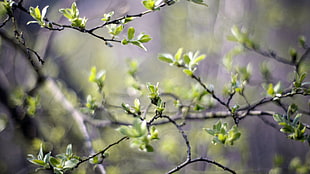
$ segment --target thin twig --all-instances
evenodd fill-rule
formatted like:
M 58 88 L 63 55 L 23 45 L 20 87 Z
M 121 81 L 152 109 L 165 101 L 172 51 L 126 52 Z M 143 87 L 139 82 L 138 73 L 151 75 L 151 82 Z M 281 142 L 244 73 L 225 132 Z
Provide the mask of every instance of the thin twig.
M 192 163 L 199 162 L 206 162 L 210 164 L 212 164 L 223 169 L 224 170 L 229 172 L 233 174 L 235 174 L 237 173 L 233 170 L 213 160 L 207 158 L 199 157 L 201 158 L 197 158 L 187 161 L 186 161 L 179 165 L 174 168 L 168 172 L 167 173 L 167 174 L 171 174 L 176 172 L 188 165 Z
M 165 118 L 177 128 L 181 134 L 183 138 L 183 140 L 184 140 L 187 147 L 187 160 L 190 161 L 191 159 L 191 147 L 188 139 L 187 136 L 184 131 L 182 127 L 183 126 L 178 125 L 175 121 L 168 116 L 164 115 L 162 115 L 159 117 Z
M 244 46 L 247 50 L 252 51 L 265 57 L 273 59 L 284 64 L 290 65 L 294 65 L 292 66 L 296 65 L 290 60 L 288 60 L 284 58 L 277 55 L 274 51 L 270 50 L 268 51 L 262 50 L 258 48 L 250 48 L 245 45 Z
M 125 140 L 130 139 L 127 137 L 122 137 L 122 138 L 115 142 L 109 145 L 102 150 L 82 160 L 80 160 L 80 162 L 76 164 L 75 168 L 76 168 L 81 164 L 95 157 L 96 157 L 96 156 L 101 154 L 102 155 L 108 150 L 112 147 L 116 145 Z

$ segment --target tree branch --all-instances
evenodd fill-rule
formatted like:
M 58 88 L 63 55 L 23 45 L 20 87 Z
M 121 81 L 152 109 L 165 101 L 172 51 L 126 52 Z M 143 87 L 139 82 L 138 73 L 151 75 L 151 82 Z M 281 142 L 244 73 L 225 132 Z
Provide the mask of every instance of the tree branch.
M 213 160 L 207 158 L 199 157 L 201 158 L 197 158 L 190 160 L 188 160 L 177 166 L 168 172 L 167 173 L 167 174 L 171 174 L 176 172 L 188 165 L 192 163 L 199 162 L 199 161 L 209 163 L 221 168 L 224 170 L 229 172 L 233 174 L 235 174 L 237 173 L 233 170 Z

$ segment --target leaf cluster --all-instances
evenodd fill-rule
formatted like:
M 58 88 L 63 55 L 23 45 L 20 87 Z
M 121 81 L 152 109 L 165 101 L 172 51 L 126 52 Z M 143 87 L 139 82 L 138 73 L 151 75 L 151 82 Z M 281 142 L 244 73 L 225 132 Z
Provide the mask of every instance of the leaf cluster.
M 28 154 L 28 158 L 27 160 L 36 165 L 40 167 L 36 170 L 45 169 L 52 169 L 55 174 L 64 174 L 64 173 L 73 169 L 78 165 L 80 161 L 79 157 L 74 155 L 72 151 L 72 146 L 73 145 L 69 144 L 66 149 L 66 152 L 64 153 L 59 154 L 54 157 L 52 156 L 50 152 L 44 155 L 42 145 L 41 146 L 38 154 L 36 158 L 33 154 Z
M 287 112 L 286 115 L 276 114 L 273 115 L 273 119 L 281 126 L 284 126 L 279 130 L 282 132 L 287 134 L 288 138 L 295 140 L 302 141 L 302 142 L 307 141 L 310 143 L 310 137 L 306 132 L 306 128 L 300 121 L 300 119 L 302 115 L 301 113 L 298 113 L 298 106 L 295 104 L 291 104 L 289 107 Z M 294 119 L 290 119 L 293 117 L 294 115 Z
M 154 150 L 154 148 L 150 145 L 150 141 L 159 139 L 157 129 L 153 126 L 151 126 L 148 130 L 146 120 L 141 121 L 141 120 L 137 118 L 137 119 L 134 120 L 132 125 L 126 126 L 122 126 L 117 129 L 120 133 L 130 138 L 131 140 L 131 147 L 137 148 L 142 151 L 149 152 L 153 152 Z
M 88 79 L 89 79 L 90 82 L 94 82 L 97 86 L 98 87 L 98 91 L 101 92 L 103 90 L 104 84 L 106 77 L 106 71 L 102 70 L 98 72 L 97 73 L 97 69 L 96 67 L 92 67 L 91 70 L 90 74 Z
M 227 39 L 231 41 L 237 42 L 243 45 L 248 48 L 253 49 L 257 48 L 257 46 L 249 37 L 249 33 L 246 31 L 242 31 L 239 27 L 235 26 L 234 25 L 231 29 L 231 31 L 232 35 L 228 36 Z
M 36 21 L 32 21 L 26 22 L 28 23 L 26 24 L 37 23 L 42 27 L 46 27 L 47 25 L 46 21 L 45 20 L 46 15 L 47 11 L 47 8 L 50 6 L 45 6 L 42 10 L 41 12 L 39 8 L 37 5 L 34 9 L 34 7 L 30 7 L 29 10 L 30 14 L 35 20 Z
M 152 39 L 149 35 L 143 33 L 139 34 L 136 38 L 135 35 L 135 29 L 133 27 L 129 27 L 131 28 L 128 28 L 127 34 L 127 38 L 125 38 L 122 40 L 122 44 L 125 45 L 129 44 L 129 43 L 137 46 L 145 50 L 146 51 L 147 51 L 146 47 L 142 44 L 148 42 Z
M 183 71 L 186 75 L 191 76 L 193 76 L 194 73 L 197 68 L 196 67 L 200 61 L 201 61 L 206 58 L 206 55 L 200 55 L 198 51 L 194 53 L 192 52 L 188 52 L 184 54 L 183 53 L 183 49 L 181 48 L 179 48 L 175 54 L 174 56 L 170 54 L 160 54 L 158 57 L 158 59 L 164 62 L 168 63 L 173 66 L 182 67 L 184 68 Z
M 155 108 L 156 115 L 161 115 L 165 108 L 165 102 L 163 102 L 160 96 L 159 89 L 158 85 L 160 84 L 158 83 L 155 85 L 154 85 L 150 83 L 148 83 L 147 86 L 148 92 L 149 90 L 149 94 L 148 96 L 151 101 L 152 104 L 156 106 L 156 110 Z
M 88 95 L 86 101 L 85 107 L 81 108 L 81 112 L 82 111 L 86 113 L 90 113 L 89 114 L 93 115 L 98 107 L 99 107 L 97 103 L 95 98 L 94 98 L 90 95 Z
M 141 110 L 141 106 L 140 101 L 139 99 L 135 99 L 134 102 L 134 106 L 129 106 L 131 105 L 122 103 L 121 105 L 123 109 L 124 109 L 126 113 L 135 116 L 133 117 L 138 117 L 142 114 Z
M 79 9 L 77 7 L 76 2 L 73 2 L 71 6 L 71 8 L 59 9 L 59 12 L 63 14 L 63 16 L 67 18 L 71 23 L 72 26 L 74 27 L 78 27 L 84 29 L 86 25 L 86 23 L 88 19 L 84 17 L 82 19 L 79 15 Z
M 241 134 L 235 124 L 232 128 L 228 129 L 228 124 L 226 123 L 222 123 L 220 119 L 213 127 L 212 129 L 210 128 L 204 128 L 205 131 L 209 134 L 213 136 L 212 144 L 224 144 L 233 145 L 236 140 L 240 138 Z

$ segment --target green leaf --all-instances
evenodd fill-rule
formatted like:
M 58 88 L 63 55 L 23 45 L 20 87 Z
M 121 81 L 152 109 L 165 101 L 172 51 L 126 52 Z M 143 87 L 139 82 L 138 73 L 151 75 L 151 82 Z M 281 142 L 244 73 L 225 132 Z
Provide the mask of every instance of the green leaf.
M 124 135 L 132 138 L 136 138 L 141 137 L 147 134 L 147 126 L 146 121 L 142 121 L 138 119 L 135 119 L 132 126 L 121 126 L 121 127 L 117 129 L 120 133 Z
M 41 18 L 41 13 L 39 7 L 38 9 L 38 5 L 35 9 L 34 7 L 34 16 L 38 19 L 40 20 Z
M 223 134 L 218 134 L 218 139 L 221 143 L 225 144 L 227 137 L 227 135 Z
M 270 83 L 267 90 L 267 94 L 270 96 L 274 96 L 275 92 L 274 89 L 273 84 Z
M 287 126 L 285 126 L 279 130 L 282 132 L 285 133 L 290 133 L 294 132 L 294 128 L 291 126 L 285 125 Z
M 104 17 L 100 20 L 105 21 L 110 21 L 110 20 L 114 14 L 114 11 L 112 11 L 108 13 L 103 15 Z
M 213 129 L 217 130 L 215 131 L 220 131 L 222 126 L 222 123 L 220 119 L 217 123 L 218 124 L 216 124 L 212 127 L 215 127 Z
M 41 19 L 43 21 L 46 15 L 47 9 L 49 6 L 45 6 L 42 10 Z
M 49 157 L 50 159 L 51 152 L 47 153 L 44 157 L 43 161 L 46 163 L 50 162 L 49 161 Z
M 123 25 L 111 24 L 110 27 L 106 26 L 109 28 L 109 33 L 114 36 L 116 36 L 120 34 L 123 30 Z
M 206 58 L 206 55 L 202 55 L 196 58 L 192 61 L 192 64 L 197 64 L 201 61 Z
M 89 77 L 89 81 L 92 82 L 96 82 L 97 77 L 96 79 L 97 74 L 97 70 L 95 66 L 91 68 L 91 72 Z
M 143 49 L 145 50 L 143 51 L 147 51 L 146 47 L 144 47 L 144 45 L 139 41 L 129 41 L 130 43 L 139 47 Z
M 133 27 L 129 27 L 131 28 L 128 28 L 128 37 L 127 35 L 128 39 L 128 40 L 132 40 L 134 38 L 135 30 Z
M 203 0 L 187 0 L 197 4 L 206 6 L 207 7 L 209 6 L 205 3 L 204 2 Z
M 150 129 L 150 138 L 151 140 L 155 139 L 159 139 L 158 133 L 159 135 L 158 131 L 155 126 L 152 126 Z
M 146 0 L 142 1 L 142 2 L 145 8 L 149 9 L 150 10 L 155 10 L 155 0 Z
M 239 42 L 243 39 L 242 36 L 240 29 L 236 26 L 235 25 L 231 28 L 231 32 L 233 35 L 234 36 L 230 39 L 235 40 Z
M 47 165 L 46 164 L 43 160 L 35 159 L 31 160 L 30 161 L 30 162 L 36 165 L 43 166 Z
M 174 62 L 173 58 L 171 54 L 162 54 L 160 55 L 159 55 L 158 59 L 164 62 L 169 63 L 173 63 Z
M 90 163 L 93 164 L 98 164 L 102 163 L 103 159 L 101 155 L 98 155 L 94 157 L 89 160 Z
M 75 167 L 80 161 L 79 160 L 75 158 L 71 158 L 70 160 L 65 161 L 64 166 L 63 168 L 66 169 L 70 169 Z
M 73 155 L 72 150 L 72 144 L 68 144 L 70 145 L 67 145 L 66 151 L 65 155 L 66 153 L 66 156 L 71 157 Z
M 300 36 L 299 39 L 299 43 L 304 49 L 305 47 L 306 41 L 306 37 L 304 36 Z
M 71 6 L 71 8 L 61 9 L 59 9 L 59 12 L 63 14 L 63 16 L 64 16 L 70 21 L 72 26 L 76 27 L 85 28 L 86 24 L 86 23 L 88 19 L 84 17 L 82 18 L 79 17 L 79 11 L 77 7 L 75 2 L 73 2 Z
M 293 125 L 297 126 L 297 122 L 298 124 L 301 117 L 303 115 L 299 113 L 299 114 L 296 115 L 292 123 Z
M 79 16 L 79 11 L 77 7 L 76 2 L 73 2 L 71 6 L 71 11 L 72 9 L 73 15 L 74 13 L 76 18 L 77 17 Z
M 276 93 L 280 93 L 281 89 L 281 82 L 278 82 L 274 87 L 275 94 Z
M 134 107 L 136 111 L 136 112 L 140 112 L 141 107 L 140 102 L 140 100 L 139 99 L 135 99 L 134 102 Z
M 146 151 L 149 152 L 154 152 L 154 148 L 150 145 L 148 143 L 145 147 Z
M 153 39 L 149 36 L 151 35 L 146 35 L 143 33 L 139 35 L 138 34 L 137 40 L 142 43 L 145 43 L 150 41 L 151 40 Z
M 183 58 L 185 64 L 188 65 L 189 65 L 189 64 L 191 60 L 190 56 L 189 56 L 191 52 L 189 53 L 184 55 Z
M 209 128 L 204 128 L 204 130 L 208 133 L 213 136 L 214 134 L 215 136 L 215 131 Z
M 126 39 L 123 39 L 121 43 L 124 45 L 126 45 L 130 42 Z
M 236 140 L 240 138 L 241 134 L 238 130 L 237 126 L 235 124 L 229 131 L 227 128 L 227 123 L 222 124 L 221 120 L 220 120 L 215 124 L 213 125 L 213 129 L 207 128 L 203 129 L 208 133 L 213 136 L 213 138 L 212 143 L 215 144 L 219 143 L 222 144 L 226 144 L 233 145 Z
M 192 71 L 188 69 L 184 69 L 183 72 L 187 75 L 191 77 L 192 75 L 193 77 L 193 71 Z
M 175 60 L 178 62 L 181 58 L 183 50 L 183 48 L 179 48 L 174 56 Z
M 284 121 L 283 120 L 283 119 L 281 115 L 279 114 L 274 114 L 273 117 L 274 120 L 279 123 Z
M 128 23 L 129 22 L 134 20 L 136 18 L 134 17 L 127 17 L 121 22 L 124 24 Z
M 37 21 L 31 21 L 27 22 L 27 25 L 33 23 L 38 23 L 41 27 L 45 27 L 46 25 L 46 24 L 44 20 L 47 10 L 48 6 L 45 6 L 42 10 L 42 14 L 38 6 L 35 7 L 37 8 L 29 7 L 29 11 L 30 15 Z
M 39 160 L 43 160 L 44 156 L 43 152 L 43 148 L 42 144 L 41 144 L 39 152 L 37 158 Z
M 289 51 L 289 53 L 291 57 L 293 60 L 294 61 L 296 61 L 297 55 L 297 50 L 294 48 L 290 48 Z
M 61 160 L 54 157 L 50 157 L 49 160 L 50 164 L 54 167 L 58 167 L 61 163 Z
M 140 119 L 135 119 L 133 123 L 133 127 L 136 131 L 137 129 L 138 134 L 141 135 L 145 135 L 147 132 L 147 124 L 146 120 L 141 121 Z

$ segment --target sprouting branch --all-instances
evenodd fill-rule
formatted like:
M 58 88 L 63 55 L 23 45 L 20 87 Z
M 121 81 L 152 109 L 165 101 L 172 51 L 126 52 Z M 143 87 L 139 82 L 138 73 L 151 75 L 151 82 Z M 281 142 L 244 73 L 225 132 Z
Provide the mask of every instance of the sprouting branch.
M 141 17 L 149 13 L 154 12 L 156 11 L 154 10 L 148 10 L 137 14 L 129 15 L 125 15 L 116 19 L 109 21 L 107 21 L 102 24 L 92 28 L 88 29 L 86 29 L 82 27 L 76 27 L 76 26 L 60 24 L 49 20 L 47 17 L 44 17 L 44 22 L 48 24 L 41 27 L 43 27 L 46 29 L 54 31 L 61 31 L 67 28 L 71 29 L 84 33 L 86 33 L 94 37 L 104 41 L 107 44 L 105 45 L 110 45 L 109 42 L 114 42 L 121 43 L 121 41 L 116 39 L 113 37 L 110 39 L 104 37 L 93 32 L 104 27 L 108 25 L 115 24 L 120 24 L 122 20 L 126 19 L 127 18 L 134 18 Z M 23 7 L 21 3 L 17 3 L 19 4 L 14 4 L 14 11 L 16 8 L 26 13 L 30 16 L 30 12 L 24 7 Z M 166 6 L 167 4 L 164 2 L 162 2 L 162 3 L 156 6 L 155 9 L 159 9 Z M 5 20 L 3 24 L 0 25 L 6 25 L 5 24 L 7 20 Z
M 121 21 L 127 18 L 134 18 L 141 17 L 149 13 L 154 12 L 154 10 L 149 10 L 136 14 L 130 15 L 126 15 L 110 21 L 108 21 L 100 25 L 90 29 L 86 30 L 86 32 L 88 32 L 92 33 L 97 30 L 102 28 L 107 25 L 114 24 L 119 24 L 120 22 Z M 156 9 L 161 8 L 167 5 L 166 3 L 162 3 L 156 7 Z
M 231 117 L 231 113 L 228 111 L 213 111 L 209 112 L 190 112 L 186 115 L 183 117 L 179 115 L 177 115 L 173 117 L 168 117 L 172 120 L 176 122 L 176 121 L 183 120 L 196 121 L 194 120 L 201 121 L 199 120 L 218 119 L 223 118 L 223 119 Z M 112 125 L 130 125 L 130 123 L 127 123 L 122 121 L 116 120 L 112 121 L 106 120 L 93 119 L 85 116 L 84 121 L 96 127 L 106 127 Z M 248 111 L 250 112 L 244 111 L 239 111 L 235 113 L 239 116 L 240 120 L 246 118 L 246 116 L 271 116 L 277 113 L 273 111 L 260 111 L 256 110 L 254 111 Z M 159 117 L 154 117 L 153 119 L 149 121 L 149 124 L 156 125 L 164 125 L 170 123 L 170 120 L 164 121 L 154 121 Z
M 237 172 L 235 172 L 227 167 L 226 167 L 221 164 L 217 162 L 206 158 L 202 158 L 192 159 L 191 154 L 191 148 L 190 143 L 187 136 L 181 126 L 176 123 L 175 120 L 172 119 L 168 116 L 163 115 L 159 117 L 161 118 L 165 118 L 177 128 L 181 134 L 184 140 L 187 147 L 187 157 L 185 161 L 168 172 L 167 173 L 167 174 L 171 174 L 178 171 L 189 164 L 200 161 L 204 161 L 208 163 L 213 164 L 223 169 L 224 170 L 228 171 L 234 174 Z
M 278 96 L 271 97 L 267 97 L 263 98 L 256 102 L 252 104 L 250 105 L 252 106 L 248 106 L 238 109 L 238 111 L 242 111 L 247 110 L 248 112 L 253 110 L 257 107 L 262 105 L 276 100 L 285 98 L 292 97 L 296 95 L 309 96 L 310 94 L 309 94 L 304 91 L 293 91 L 290 89 L 288 90 L 286 91 L 288 92 L 282 92 L 284 93 Z
M 214 99 L 222 105 L 226 107 L 230 112 L 231 110 L 227 104 L 228 103 L 226 103 L 220 99 L 220 98 L 215 95 L 214 91 L 208 88 L 207 87 L 201 80 L 200 78 L 194 75 L 192 75 L 192 78 L 196 80 L 207 92 L 211 94 Z
M 256 48 L 252 48 L 245 46 L 247 45 L 243 45 L 244 47 L 250 51 L 254 51 L 256 53 L 268 58 L 270 58 L 282 63 L 285 64 L 293 66 L 296 64 L 290 60 L 286 60 L 288 59 L 278 56 L 274 51 L 270 50 L 269 51 L 261 50 L 261 49 L 254 47 Z
M 104 153 L 112 147 L 119 144 L 120 143 L 125 140 L 130 139 L 127 137 L 122 137 L 122 138 L 115 142 L 109 145 L 102 150 L 82 160 L 81 159 L 79 163 L 76 163 L 78 164 L 74 167 L 76 168 L 81 164 L 87 161 L 88 161 L 93 158 L 99 155 L 102 155 L 104 158 Z

